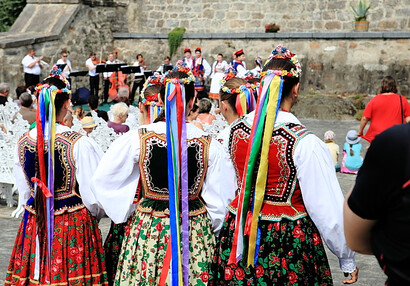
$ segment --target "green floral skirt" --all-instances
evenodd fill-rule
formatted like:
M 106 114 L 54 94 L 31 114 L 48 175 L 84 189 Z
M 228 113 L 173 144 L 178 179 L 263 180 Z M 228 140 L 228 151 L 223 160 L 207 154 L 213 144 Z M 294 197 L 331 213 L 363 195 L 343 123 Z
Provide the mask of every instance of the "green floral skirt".
M 228 212 L 215 249 L 211 274 L 212 285 L 333 285 L 331 274 L 326 255 L 319 232 L 310 217 L 306 217 L 293 221 L 283 219 L 279 222 L 267 221 L 260 221 L 259 225 L 261 232 L 261 238 L 257 263 L 254 267 L 246 267 L 247 256 L 237 263 L 230 265 L 227 264 L 230 255 L 235 226 L 235 215 L 230 212 Z
M 155 217 L 150 214 L 142 213 L 137 210 L 130 222 L 126 227 L 115 278 L 115 285 L 158 285 L 161 274 L 167 247 L 170 235 L 169 217 Z M 212 224 L 206 213 L 194 217 L 190 217 L 190 226 L 189 231 L 190 237 L 189 278 L 189 285 L 208 285 L 210 276 L 209 275 L 215 243 L 215 238 L 212 229 Z M 168 272 L 166 285 L 170 285 L 170 276 Z

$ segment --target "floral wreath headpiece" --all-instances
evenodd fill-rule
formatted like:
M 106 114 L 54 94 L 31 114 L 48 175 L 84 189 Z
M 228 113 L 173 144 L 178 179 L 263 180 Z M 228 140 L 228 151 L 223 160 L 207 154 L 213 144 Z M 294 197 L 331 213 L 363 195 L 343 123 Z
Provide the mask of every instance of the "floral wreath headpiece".
M 290 61 L 291 62 L 295 65 L 295 68 L 293 68 L 289 71 L 285 70 L 270 70 L 263 72 L 261 72 L 261 76 L 263 77 L 272 73 L 283 77 L 300 77 L 302 72 L 302 68 L 301 65 L 298 60 L 296 55 L 286 48 L 283 44 L 279 44 L 272 52 L 272 54 L 270 55 L 265 63 L 265 65 L 271 60 L 277 58 L 285 59 Z
M 162 76 L 158 74 L 154 74 L 148 78 L 144 84 L 141 94 L 141 98 L 142 98 L 141 102 L 145 105 L 157 105 L 158 103 L 159 93 L 152 94 L 148 95 L 145 94 L 146 89 L 151 86 L 158 85 L 162 85 Z
M 49 76 L 45 78 L 45 80 L 48 78 L 53 77 L 57 78 L 63 82 L 66 86 L 67 89 L 71 89 L 70 83 L 69 82 L 67 78 L 67 75 L 63 72 L 62 71 L 57 65 L 53 65 L 52 69 L 50 71 Z
M 231 94 L 237 94 L 235 105 L 236 110 L 239 116 L 241 116 L 250 112 L 254 110 L 256 106 L 256 101 L 254 95 L 254 89 L 250 83 L 245 83 L 247 84 L 242 85 L 237 88 L 235 88 L 231 89 L 225 86 L 222 86 L 221 90 L 226 93 Z
M 220 87 L 222 88 L 226 82 L 227 81 L 231 79 L 236 77 L 237 73 L 237 72 L 233 67 L 233 66 L 229 64 L 225 70 L 224 76 L 223 77 L 220 81 Z
M 66 92 L 64 93 L 71 94 L 71 90 L 67 88 L 59 89 L 56 86 L 52 85 L 39 83 L 40 84 L 37 84 L 35 89 L 39 92 L 45 88 L 46 89 L 50 89 L 54 94 L 61 93 Z
M 185 78 L 179 78 L 181 79 L 175 78 L 167 78 L 166 75 L 170 73 L 168 72 L 166 73 L 162 80 L 162 84 L 165 85 L 167 84 L 165 83 L 171 82 L 175 84 L 179 82 L 181 84 L 188 84 L 195 81 L 195 78 L 192 73 L 190 69 L 187 65 L 186 63 L 181 60 L 178 60 L 176 64 L 172 70 L 172 72 L 175 72 L 176 71 L 185 73 L 189 76 Z

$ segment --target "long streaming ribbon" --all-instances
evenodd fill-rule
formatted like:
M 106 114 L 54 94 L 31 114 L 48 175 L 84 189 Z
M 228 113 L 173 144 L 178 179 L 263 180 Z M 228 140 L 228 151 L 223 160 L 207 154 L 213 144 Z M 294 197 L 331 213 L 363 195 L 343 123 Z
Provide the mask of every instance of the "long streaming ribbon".
M 256 105 L 256 102 L 255 98 L 253 94 L 253 90 L 250 86 L 250 84 L 246 84 L 249 86 L 243 85 L 242 84 L 239 88 L 239 93 L 237 96 L 236 100 L 235 107 L 239 116 L 242 116 L 254 110 Z
M 165 109 L 166 125 L 167 147 L 168 180 L 169 196 L 170 226 L 171 236 L 170 240 L 171 246 L 171 284 L 175 286 L 180 285 L 188 285 L 189 277 L 189 272 L 188 268 L 189 262 L 189 227 L 188 188 L 187 142 L 185 115 L 185 90 L 183 84 L 179 83 L 179 79 L 172 79 L 167 81 L 165 88 L 166 92 L 166 104 Z M 179 213 L 179 202 L 181 199 L 182 213 Z M 182 218 L 182 228 L 179 222 L 180 215 Z M 182 242 L 180 234 L 182 232 Z M 178 193 L 181 188 L 181 194 Z M 166 268 L 162 271 L 168 271 Z
M 247 265 L 255 266 L 258 254 L 257 249 L 260 239 L 260 230 L 258 226 L 259 215 L 264 198 L 268 166 L 268 161 L 269 147 L 276 118 L 280 105 L 283 83 L 283 78 L 272 73 L 265 76 L 262 80 L 262 84 L 260 87 L 259 96 L 256 106 L 255 118 L 252 126 L 247 153 L 244 173 L 238 205 L 235 224 L 236 224 L 230 257 L 227 264 L 237 263 L 242 257 L 246 240 L 245 235 L 248 235 L 248 246 Z M 252 192 L 252 185 L 254 176 L 255 167 L 258 162 L 259 158 L 261 158 L 254 192 Z

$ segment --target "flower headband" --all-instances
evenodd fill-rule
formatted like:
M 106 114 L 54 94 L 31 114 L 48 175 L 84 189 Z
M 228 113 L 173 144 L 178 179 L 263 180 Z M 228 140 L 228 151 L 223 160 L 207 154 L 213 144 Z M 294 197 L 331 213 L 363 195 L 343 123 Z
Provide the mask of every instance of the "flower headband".
M 270 60 L 278 58 L 288 60 L 295 65 L 295 68 L 293 68 L 289 71 L 283 70 L 275 70 L 271 71 L 276 75 L 289 77 L 300 77 L 302 70 L 301 65 L 298 60 L 296 55 L 289 50 L 281 44 L 279 44 L 272 52 L 272 54 L 270 55 L 265 63 L 265 66 Z M 261 73 L 261 76 L 265 76 L 267 74 Z
M 254 89 L 253 89 L 251 84 L 249 83 L 244 84 L 246 85 L 242 85 L 237 88 L 231 89 L 225 86 L 222 87 L 221 90 L 226 93 L 231 94 L 238 94 L 236 98 L 236 100 L 235 107 L 239 116 L 241 116 L 250 112 L 255 109 L 256 105 L 256 101 L 254 95 Z
M 49 76 L 45 79 L 52 77 L 58 78 L 60 80 L 66 85 L 66 88 L 71 89 L 71 87 L 66 75 L 57 65 L 53 65 L 52 69 L 50 71 Z
M 54 85 L 44 84 L 40 83 L 36 85 L 36 91 L 40 91 L 45 88 L 47 89 L 48 88 L 52 89 L 53 92 L 58 93 L 62 93 L 64 92 L 68 94 L 71 94 L 71 90 L 67 88 L 59 89 L 57 89 Z
M 175 84 L 179 82 L 181 84 L 188 84 L 195 81 L 195 79 L 190 69 L 187 65 L 186 63 L 181 60 L 179 60 L 174 67 L 172 71 L 174 72 L 176 71 L 185 73 L 189 76 L 186 78 L 179 78 L 181 79 L 175 78 L 168 78 L 165 76 L 169 73 L 166 73 L 162 80 L 162 84 L 165 85 L 170 82 L 174 83 Z
M 227 81 L 231 79 L 236 77 L 237 72 L 233 67 L 233 66 L 229 64 L 225 70 L 224 76 L 223 77 L 220 81 L 220 87 L 222 88 Z

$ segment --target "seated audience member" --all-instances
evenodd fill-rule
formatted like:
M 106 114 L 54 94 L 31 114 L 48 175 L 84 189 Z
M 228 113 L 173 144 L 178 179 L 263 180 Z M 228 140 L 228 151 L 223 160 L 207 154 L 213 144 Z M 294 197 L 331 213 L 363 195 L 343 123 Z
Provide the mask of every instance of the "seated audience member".
M 10 86 L 6 83 L 0 83 L 0 105 L 5 105 L 6 101 L 7 103 L 7 98 L 9 94 L 10 90 Z
M 358 170 L 359 170 L 363 163 L 363 158 L 361 157 L 361 153 L 362 145 L 359 143 L 360 139 L 357 134 L 357 131 L 353 130 L 349 130 L 346 136 L 346 141 L 343 148 L 343 157 L 342 164 L 340 172 L 343 173 L 357 174 Z
M 29 122 L 30 126 L 35 120 L 36 122 L 36 111 L 32 110 L 31 106 L 33 101 L 32 98 L 31 94 L 27 93 L 29 92 L 25 92 L 20 95 L 19 100 L 20 106 L 21 106 L 19 111 L 17 112 L 21 114 L 23 119 Z M 13 118 L 13 122 L 17 117 L 17 113 L 16 113 Z
M 81 129 L 85 131 L 87 137 L 97 126 L 97 125 L 92 117 L 87 116 L 82 119 L 81 120 Z
M 124 133 L 129 131 L 129 126 L 124 124 L 128 116 L 129 110 L 128 106 L 125 103 L 121 102 L 112 106 L 111 109 L 114 118 L 113 121 L 108 121 L 108 127 L 113 128 L 114 130 L 117 134 Z
M 85 115 L 85 110 L 80 106 L 77 106 L 74 110 L 74 114 L 80 122 L 84 117 Z
M 97 116 L 105 120 L 106 121 L 108 121 L 108 116 L 107 112 L 102 110 L 98 110 L 98 104 L 99 100 L 98 97 L 92 96 L 90 96 L 88 100 L 88 105 L 90 109 L 90 112 L 87 113 L 86 116 L 91 116 L 91 111 L 95 111 L 97 114 Z
M 62 124 L 70 128 L 73 126 L 73 118 L 72 113 L 69 109 L 67 112 L 67 113 L 64 118 Z
M 329 130 L 327 131 L 326 131 L 324 135 L 324 139 L 325 143 L 328 148 L 335 166 L 335 169 L 337 172 L 340 171 L 340 164 L 338 163 L 339 157 L 340 148 L 339 147 L 335 142 L 335 134 L 333 131 Z
M 117 98 L 116 102 L 122 102 L 129 106 L 129 89 L 125 87 L 122 87 L 118 89 Z
M 197 127 L 203 130 L 205 130 L 204 129 L 201 123 L 197 121 L 195 121 L 197 118 L 199 114 L 199 108 L 197 104 L 193 104 L 193 106 L 189 113 L 187 117 L 187 121 L 194 124 Z
M 410 285 L 410 159 L 410 124 L 404 124 L 395 126 L 377 135 L 369 147 L 362 166 L 359 171 L 352 192 L 346 196 L 344 208 L 344 225 L 347 244 L 352 250 L 363 254 L 374 255 L 377 259 L 388 279 L 385 285 L 391 286 L 396 285 Z
M 21 94 L 25 92 L 26 92 L 26 87 L 24 86 L 17 86 L 17 88 L 15 90 L 16 96 L 16 100 L 15 98 L 14 103 L 16 103 L 19 107 L 21 106 L 19 100 Z
M 216 117 L 210 113 L 212 106 L 212 105 L 211 101 L 207 98 L 203 98 L 199 100 L 199 105 L 198 103 L 199 109 L 199 115 L 197 116 L 197 120 L 198 118 L 202 124 L 206 124 L 211 125 L 214 120 L 216 120 Z

